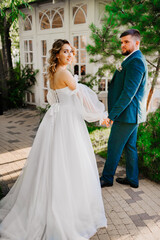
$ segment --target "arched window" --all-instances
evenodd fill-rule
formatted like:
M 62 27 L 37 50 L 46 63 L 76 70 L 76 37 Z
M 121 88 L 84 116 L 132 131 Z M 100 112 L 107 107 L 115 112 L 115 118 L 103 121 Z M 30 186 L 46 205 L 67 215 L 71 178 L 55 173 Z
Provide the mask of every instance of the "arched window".
M 98 8 L 99 12 L 99 23 L 101 23 L 101 25 L 104 21 L 105 7 L 107 3 L 108 2 L 102 1 L 100 2 L 99 3 L 99 10 Z
M 56 11 L 52 10 L 53 17 L 52 18 L 52 28 L 58 28 L 63 27 L 64 12 L 64 9 L 59 9 L 59 11 Z
M 63 27 L 64 17 L 64 9 L 62 8 L 56 8 L 52 10 L 44 10 L 44 11 L 39 13 L 40 29 L 43 30 L 53 28 L 59 28 Z
M 73 20 L 74 24 L 82 24 L 86 23 L 87 15 L 87 4 L 78 4 L 74 7 L 73 8 Z
M 32 15 L 27 15 L 24 22 L 24 31 L 32 30 Z
M 43 13 L 38 14 L 40 15 L 38 16 L 42 19 L 40 19 L 41 25 L 40 23 L 41 28 L 39 29 L 43 30 L 46 29 L 50 29 L 50 11 L 47 11 Z

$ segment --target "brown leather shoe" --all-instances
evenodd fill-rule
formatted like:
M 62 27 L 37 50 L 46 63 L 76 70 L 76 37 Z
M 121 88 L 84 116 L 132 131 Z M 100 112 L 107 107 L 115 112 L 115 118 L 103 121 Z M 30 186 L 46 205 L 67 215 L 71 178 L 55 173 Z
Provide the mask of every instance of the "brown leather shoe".
M 117 178 L 116 181 L 117 182 L 124 185 L 129 185 L 133 188 L 138 188 L 139 186 L 128 181 L 127 178 Z

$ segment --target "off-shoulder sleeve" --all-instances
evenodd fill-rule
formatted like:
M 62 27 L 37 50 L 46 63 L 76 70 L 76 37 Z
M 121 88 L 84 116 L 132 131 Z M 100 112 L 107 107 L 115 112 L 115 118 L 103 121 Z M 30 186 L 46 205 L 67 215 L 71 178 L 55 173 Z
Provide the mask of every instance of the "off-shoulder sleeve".
M 89 122 L 94 122 L 99 120 L 102 121 L 108 116 L 107 112 L 105 111 L 105 107 L 103 103 L 99 101 L 99 100 L 96 93 L 88 87 L 85 85 L 77 83 L 76 93 L 80 101 L 82 109 L 82 114 L 84 119 Z

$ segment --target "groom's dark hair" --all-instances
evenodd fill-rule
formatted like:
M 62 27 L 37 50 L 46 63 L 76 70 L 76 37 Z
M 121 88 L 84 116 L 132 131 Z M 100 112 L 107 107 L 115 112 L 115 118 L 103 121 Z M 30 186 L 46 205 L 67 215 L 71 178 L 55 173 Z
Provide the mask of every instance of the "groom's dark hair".
M 141 41 L 139 40 L 141 39 L 140 32 L 136 29 L 130 29 L 128 30 L 127 30 L 120 35 L 120 38 L 125 36 L 130 35 L 137 38 L 137 40 Z

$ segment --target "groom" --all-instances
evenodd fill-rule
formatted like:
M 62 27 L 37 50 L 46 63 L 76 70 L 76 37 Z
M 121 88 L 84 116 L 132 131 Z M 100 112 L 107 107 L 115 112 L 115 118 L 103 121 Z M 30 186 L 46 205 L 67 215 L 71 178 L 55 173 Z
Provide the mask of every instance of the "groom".
M 120 67 L 115 72 L 111 82 L 108 89 L 108 110 L 109 114 L 108 118 L 103 121 L 108 127 L 110 123 L 113 123 L 111 130 L 109 139 L 108 144 L 108 149 L 107 158 L 100 181 L 101 183 L 101 187 L 108 187 L 113 185 L 113 181 L 115 172 L 121 156 L 123 149 L 125 150 L 126 162 L 126 178 L 117 178 L 116 181 L 121 184 L 129 185 L 134 188 L 138 188 L 139 184 L 138 179 L 138 158 L 136 146 L 138 126 L 138 124 L 146 120 L 146 111 L 147 89 L 147 65 L 144 57 L 139 49 L 140 43 L 140 35 L 139 31 L 134 29 L 130 29 L 122 33 L 120 37 L 121 39 L 121 45 L 122 55 L 126 56 Z

